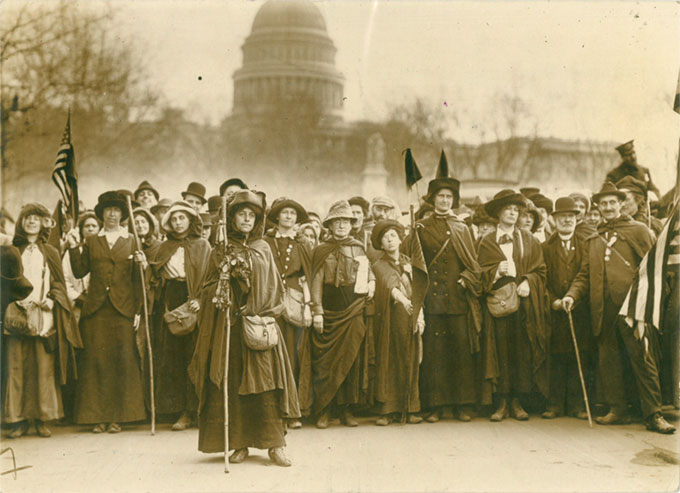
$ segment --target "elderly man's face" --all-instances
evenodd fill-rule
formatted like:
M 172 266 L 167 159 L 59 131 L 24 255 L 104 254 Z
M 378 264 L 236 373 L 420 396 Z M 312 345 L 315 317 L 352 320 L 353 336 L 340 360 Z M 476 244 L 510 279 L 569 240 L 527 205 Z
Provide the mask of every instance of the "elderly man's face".
M 626 195 L 625 199 L 622 203 L 621 212 L 628 215 L 633 216 L 637 213 L 639 209 L 636 196 L 633 192 L 629 191 L 625 191 Z

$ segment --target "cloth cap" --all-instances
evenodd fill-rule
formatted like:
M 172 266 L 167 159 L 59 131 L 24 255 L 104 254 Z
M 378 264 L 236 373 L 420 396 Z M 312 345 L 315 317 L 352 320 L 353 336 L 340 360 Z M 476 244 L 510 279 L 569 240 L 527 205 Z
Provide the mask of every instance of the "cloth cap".
M 322 223 L 324 227 L 328 228 L 330 223 L 332 220 L 341 218 L 348 219 L 353 224 L 357 221 L 353 214 L 349 202 L 346 200 L 341 200 L 331 205 L 328 214 Z M 372 205 L 376 205 L 375 203 Z

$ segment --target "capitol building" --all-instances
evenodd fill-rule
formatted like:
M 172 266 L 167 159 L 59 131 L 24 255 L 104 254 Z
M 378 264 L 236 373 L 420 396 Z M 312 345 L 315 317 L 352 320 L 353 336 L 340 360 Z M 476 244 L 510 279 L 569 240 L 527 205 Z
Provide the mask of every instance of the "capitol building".
M 609 169 L 618 163 L 617 155 L 611 143 L 569 141 L 555 138 L 519 137 L 475 146 L 450 140 L 435 144 L 413 140 L 407 135 L 397 132 L 386 122 L 364 121 L 347 122 L 343 117 L 343 97 L 345 78 L 335 63 L 338 49 L 330 36 L 321 8 L 310 0 L 267 0 L 255 15 L 250 33 L 242 43 L 243 65 L 233 73 L 233 109 L 222 125 L 231 161 L 230 168 L 249 183 L 250 171 L 256 169 L 265 173 L 269 181 L 266 188 L 280 188 L 282 193 L 293 184 L 299 198 L 311 197 L 321 184 L 332 183 L 331 195 L 326 201 L 362 194 L 368 198 L 384 194 L 390 194 L 405 207 L 408 201 L 404 180 L 403 150 L 411 147 L 425 178 L 420 186 L 422 192 L 432 177 L 442 149 L 446 151 L 452 175 L 462 180 L 462 200 L 471 200 L 478 195 L 486 198 L 501 187 L 534 184 L 559 183 L 562 189 L 596 189 Z M 309 204 L 314 207 L 322 207 L 328 204 Z

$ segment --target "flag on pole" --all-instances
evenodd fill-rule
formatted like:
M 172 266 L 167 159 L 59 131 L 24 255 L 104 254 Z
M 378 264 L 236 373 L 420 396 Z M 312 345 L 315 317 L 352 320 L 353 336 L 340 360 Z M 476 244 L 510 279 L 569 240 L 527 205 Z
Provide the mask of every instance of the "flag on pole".
M 444 150 L 442 149 L 439 163 L 438 168 L 436 174 L 436 178 L 445 178 L 449 177 L 449 171 L 448 162 Z
M 68 215 L 76 222 L 78 218 L 78 203 L 79 205 L 77 182 L 77 173 L 74 150 L 71 140 L 70 119 L 70 109 L 69 111 L 67 121 L 55 162 L 52 172 L 52 179 L 59 190 Z
M 673 108 L 675 112 L 680 113 L 680 71 L 679 73 L 677 87 L 676 89 Z
M 642 260 L 628 293 L 619 312 L 623 316 L 629 321 L 640 321 L 652 325 L 658 329 L 663 318 L 662 308 L 663 302 L 663 284 L 668 272 L 673 270 L 680 271 L 680 240 L 678 214 L 678 203 L 676 203 L 670 216 L 654 245 Z
M 405 173 L 406 185 L 409 190 L 422 178 L 422 175 L 413 156 L 410 148 L 405 149 Z

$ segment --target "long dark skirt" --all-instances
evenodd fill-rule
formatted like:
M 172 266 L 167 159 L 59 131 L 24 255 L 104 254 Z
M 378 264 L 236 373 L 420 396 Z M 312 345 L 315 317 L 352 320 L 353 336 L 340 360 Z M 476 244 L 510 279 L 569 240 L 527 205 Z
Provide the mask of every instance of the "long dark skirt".
M 420 395 L 422 408 L 426 410 L 443 406 L 473 404 L 476 400 L 475 375 L 475 364 L 470 348 L 466 315 L 431 315 L 425 314 L 425 330 L 423 334 L 423 358 L 420 369 Z
M 102 307 L 89 317 L 81 318 L 81 330 L 84 346 L 80 359 L 79 378 L 76 389 L 75 420 L 80 424 L 106 423 L 115 422 L 120 423 L 137 421 L 146 419 L 141 377 L 140 364 L 135 342 L 135 333 L 132 320 L 125 317 L 116 310 L 107 298 Z
M 530 393 L 534 390 L 532 367 L 532 353 L 528 334 L 520 322 L 520 313 L 515 313 L 508 316 L 494 319 L 494 326 L 499 368 L 499 381 L 496 393 L 506 396 Z
M 197 329 L 184 336 L 177 336 L 172 334 L 160 315 L 161 323 L 158 327 L 155 341 L 154 354 L 157 383 L 155 387 L 155 400 L 157 412 L 161 414 L 176 413 L 186 411 L 195 412 L 198 405 L 197 396 L 188 376 L 188 367 L 194 352 L 197 334 Z M 164 313 L 166 305 L 168 310 L 172 310 L 187 301 L 188 294 L 186 281 L 168 280 L 165 285 L 159 305 Z
M 390 324 L 382 327 L 377 337 L 376 374 L 376 412 L 381 415 L 406 412 L 413 413 L 420 411 L 419 385 L 418 387 L 419 371 L 417 337 L 413 332 L 411 317 L 400 303 L 391 303 Z
M 238 394 L 243 368 L 241 322 L 239 321 L 231 329 L 229 357 L 228 391 L 229 403 L 229 450 L 251 447 L 262 449 L 285 446 L 285 429 L 279 406 L 281 391 L 269 391 L 257 394 L 243 395 Z M 199 416 L 199 451 L 206 453 L 224 452 L 224 393 L 206 376 L 205 402 Z
M 304 330 L 302 327 L 298 327 L 286 321 L 282 315 L 277 320 L 282 333 L 289 358 L 293 374 L 297 384 L 299 377 L 299 352 L 302 336 Z

